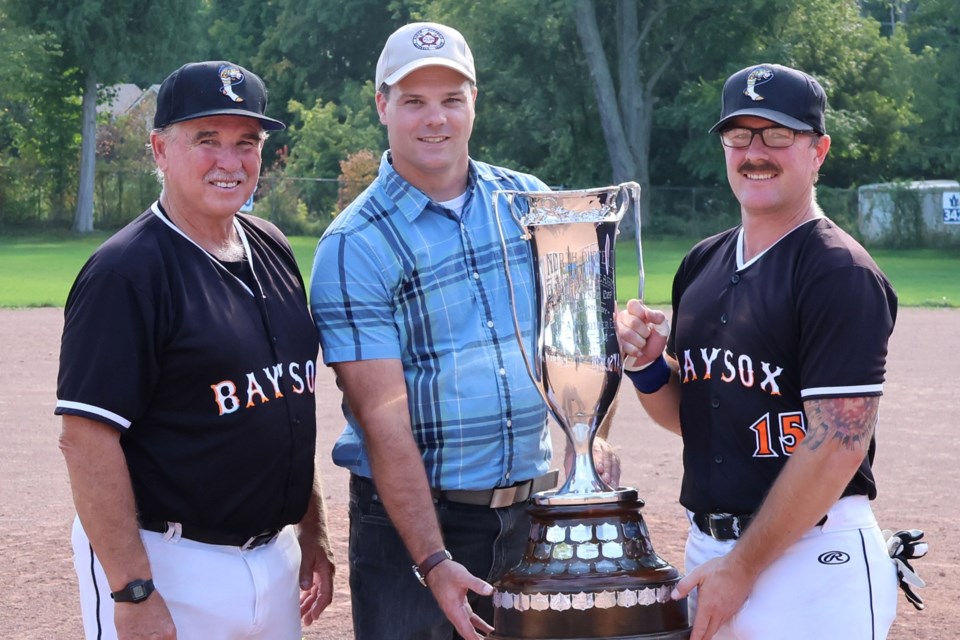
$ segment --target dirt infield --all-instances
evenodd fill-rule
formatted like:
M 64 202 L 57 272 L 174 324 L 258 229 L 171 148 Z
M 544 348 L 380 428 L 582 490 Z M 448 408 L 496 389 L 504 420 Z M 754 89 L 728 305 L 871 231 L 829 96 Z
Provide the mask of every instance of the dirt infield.
M 2 638 L 47 640 L 82 637 L 69 538 L 74 513 L 65 468 L 57 446 L 60 423 L 53 413 L 62 309 L 0 310 L 0 423 L 4 432 L 0 454 L 0 632 Z M 960 369 L 956 362 L 960 349 L 960 310 L 904 309 L 891 345 L 875 468 L 881 494 L 873 505 L 884 528 L 923 528 L 931 545 L 931 554 L 916 565 L 929 586 L 921 592 L 928 610 L 917 613 L 903 598 L 891 637 L 896 640 L 937 640 L 960 636 L 960 522 L 948 495 L 960 490 L 960 432 L 955 420 L 960 413 L 960 394 L 954 387 Z M 682 563 L 685 520 L 677 501 L 680 477 L 680 440 L 651 425 L 631 392 L 623 394 L 612 436 L 622 455 L 624 484 L 638 487 L 648 506 L 644 510 L 658 554 L 674 564 Z M 321 370 L 318 380 L 318 460 L 323 477 L 339 571 L 334 602 L 318 624 L 304 633 L 308 640 L 352 638 L 346 568 L 346 473 L 329 462 L 330 447 L 341 427 L 338 398 L 329 372 Z

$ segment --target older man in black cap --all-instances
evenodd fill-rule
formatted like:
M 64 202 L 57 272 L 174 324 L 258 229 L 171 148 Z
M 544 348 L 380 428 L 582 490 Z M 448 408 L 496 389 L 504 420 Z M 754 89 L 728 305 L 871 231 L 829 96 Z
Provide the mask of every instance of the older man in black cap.
M 334 569 L 314 463 L 316 429 L 314 387 L 317 335 L 307 307 L 303 284 L 290 246 L 275 225 L 237 212 L 252 194 L 259 175 L 265 130 L 283 129 L 283 123 L 265 116 L 266 91 L 260 77 L 230 62 L 212 61 L 183 65 L 161 84 L 151 144 L 163 185 L 159 200 L 97 250 L 80 272 L 66 303 L 56 413 L 64 417 L 60 445 L 66 459 L 77 512 L 73 540 L 86 638 L 301 639 L 301 622 L 311 624 L 330 601 Z
M 620 315 L 620 336 L 635 364 L 628 373 L 646 410 L 658 423 L 684 437 L 684 474 L 680 500 L 692 520 L 686 548 L 686 577 L 678 584 L 674 598 L 688 596 L 694 621 L 691 640 L 842 638 L 872 640 L 885 637 L 896 612 L 896 571 L 869 503 L 878 493 L 871 468 L 888 341 L 896 318 L 897 298 L 890 284 L 864 248 L 823 214 L 815 199 L 815 183 L 831 144 L 825 125 L 826 96 L 820 84 L 808 74 L 775 63 L 750 66 L 732 75 L 724 85 L 721 118 L 711 130 L 719 134 L 730 184 L 741 208 L 741 225 L 700 242 L 683 260 L 673 284 L 673 330 L 667 332 L 664 315 L 633 299 Z

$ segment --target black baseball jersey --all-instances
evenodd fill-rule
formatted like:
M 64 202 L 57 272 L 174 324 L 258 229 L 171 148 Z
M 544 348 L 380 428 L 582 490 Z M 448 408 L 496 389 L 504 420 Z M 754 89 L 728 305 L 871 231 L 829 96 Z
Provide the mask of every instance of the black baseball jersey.
M 667 349 L 679 360 L 682 388 L 680 413 L 684 444 L 684 471 L 680 501 L 690 511 L 744 514 L 756 511 L 794 449 L 806 433 L 803 400 L 881 395 L 888 339 L 895 321 L 898 300 L 890 284 L 863 247 L 828 219 L 819 218 L 798 226 L 766 251 L 745 264 L 742 258 L 742 233 L 739 227 L 702 241 L 683 259 L 673 284 L 673 327 Z M 871 468 L 876 442 L 871 441 L 868 455 L 843 495 L 877 495 Z
M 249 284 L 232 273 L 168 221 L 157 203 L 100 246 L 82 269 L 67 299 L 55 414 L 73 414 L 102 422 L 119 430 L 141 519 L 173 521 L 222 532 L 246 535 L 300 521 L 305 512 L 312 487 L 316 432 L 314 387 L 318 337 L 307 306 L 302 280 L 289 244 L 275 226 L 263 220 L 238 214 L 234 223 L 245 249 Z

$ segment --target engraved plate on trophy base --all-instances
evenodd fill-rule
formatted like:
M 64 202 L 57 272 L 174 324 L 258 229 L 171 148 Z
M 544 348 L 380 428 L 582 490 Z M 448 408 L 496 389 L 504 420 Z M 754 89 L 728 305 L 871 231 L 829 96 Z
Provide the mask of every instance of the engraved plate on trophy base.
M 679 572 L 654 553 L 646 525 L 640 512 L 643 501 L 635 498 L 631 503 L 570 505 L 535 505 L 530 508 L 532 524 L 525 554 L 520 563 L 494 586 L 494 632 L 487 637 L 493 640 L 578 640 L 614 638 L 618 640 L 686 640 L 690 633 L 686 599 L 674 602 L 669 595 L 680 578 Z

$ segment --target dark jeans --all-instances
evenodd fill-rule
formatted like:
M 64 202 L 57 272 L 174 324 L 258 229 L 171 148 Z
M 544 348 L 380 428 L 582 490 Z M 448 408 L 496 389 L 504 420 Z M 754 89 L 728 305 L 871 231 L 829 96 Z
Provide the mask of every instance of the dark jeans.
M 350 491 L 350 532 L 349 549 L 350 581 L 355 639 L 360 640 L 448 640 L 459 638 L 432 596 L 430 589 L 422 586 L 411 571 L 412 560 L 376 495 L 372 481 L 351 474 Z M 524 502 L 500 510 L 441 501 L 435 504 L 446 546 L 456 561 L 464 565 L 471 573 L 492 583 L 521 561 L 529 533 L 530 521 Z M 492 625 L 492 598 L 478 596 L 472 592 L 468 595 L 472 609 Z

